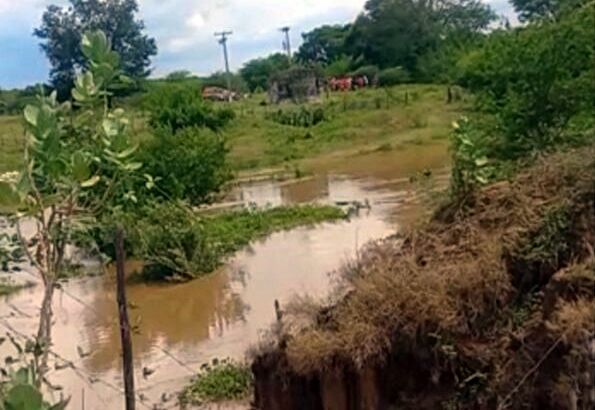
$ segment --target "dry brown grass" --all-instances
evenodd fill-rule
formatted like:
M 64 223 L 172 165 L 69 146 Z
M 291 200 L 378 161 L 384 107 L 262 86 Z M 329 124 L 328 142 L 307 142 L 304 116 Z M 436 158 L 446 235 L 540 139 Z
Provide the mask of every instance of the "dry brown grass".
M 595 316 L 593 293 L 595 266 L 593 255 L 595 228 L 595 148 L 591 147 L 542 159 L 512 181 L 499 182 L 477 193 L 472 207 L 464 211 L 444 209 L 424 228 L 408 233 L 403 240 L 386 241 L 368 248 L 360 260 L 344 269 L 343 296 L 330 308 L 321 309 L 316 316 L 309 310 L 308 320 L 284 330 L 283 343 L 284 361 L 291 371 L 305 375 L 342 367 L 358 369 L 371 366 L 381 368 L 389 358 L 408 355 L 422 361 L 437 373 L 449 373 L 448 380 L 459 380 L 468 376 L 470 368 L 482 375 L 482 393 L 503 408 L 508 408 L 507 395 L 531 401 L 536 391 L 544 395 L 544 403 L 553 398 L 553 383 L 570 370 L 559 363 L 585 332 L 592 335 Z M 455 389 L 458 396 L 468 386 L 459 383 Z

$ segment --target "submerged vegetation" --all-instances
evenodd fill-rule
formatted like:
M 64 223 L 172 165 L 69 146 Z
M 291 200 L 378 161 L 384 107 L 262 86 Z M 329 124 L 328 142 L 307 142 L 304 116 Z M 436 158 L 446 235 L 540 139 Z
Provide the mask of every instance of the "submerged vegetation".
M 204 364 L 201 368 L 201 372 L 195 376 L 190 385 L 185 388 L 180 395 L 180 402 L 183 409 L 188 405 L 195 405 L 199 406 L 206 403 L 239 400 L 249 397 L 252 386 L 252 374 L 250 368 L 245 364 L 235 362 L 229 359 L 219 360 L 215 359 L 210 363 Z
M 226 258 L 255 240 L 265 237 L 274 232 L 293 228 L 300 226 L 344 219 L 347 215 L 337 207 L 312 205 L 283 207 L 267 209 L 251 209 L 211 214 L 197 214 L 178 204 L 163 203 L 139 209 L 134 215 L 128 215 L 123 218 L 128 221 L 125 225 L 128 233 L 129 256 L 143 260 L 145 264 L 143 273 L 146 278 L 157 280 L 188 280 L 211 273 L 224 262 Z M 98 232 L 103 251 L 111 255 L 112 251 L 109 232 Z

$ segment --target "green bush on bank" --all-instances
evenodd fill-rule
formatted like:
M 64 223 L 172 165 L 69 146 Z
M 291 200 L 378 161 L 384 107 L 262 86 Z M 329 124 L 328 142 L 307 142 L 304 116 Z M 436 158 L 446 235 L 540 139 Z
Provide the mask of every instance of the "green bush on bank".
M 210 202 L 213 198 L 233 176 L 226 160 L 228 151 L 224 137 L 208 129 L 195 127 L 187 127 L 174 133 L 169 129 L 160 129 L 155 132 L 155 138 L 146 145 L 141 152 L 141 160 L 144 165 L 144 171 L 152 177 L 156 186 L 152 191 L 154 195 L 167 200 L 185 200 L 194 205 Z
M 169 128 L 174 133 L 186 127 L 205 127 L 215 131 L 220 130 L 236 117 L 234 111 L 228 108 L 216 108 L 210 103 L 202 99 L 200 88 L 187 87 L 174 84 L 167 84 L 154 89 L 146 98 L 145 105 L 149 113 L 149 123 L 153 129 Z
M 196 214 L 184 205 L 169 202 L 165 203 L 148 205 L 138 210 L 134 215 L 128 214 L 124 217 L 127 236 L 128 256 L 143 260 L 146 264 L 142 275 L 149 280 L 169 280 L 178 281 L 189 280 L 212 272 L 224 262 L 225 258 L 255 240 L 266 236 L 276 231 L 345 218 L 345 213 L 337 207 L 310 205 L 272 208 L 263 210 L 249 209 L 202 216 Z M 98 228 L 95 235 L 104 253 L 113 256 L 111 233 Z

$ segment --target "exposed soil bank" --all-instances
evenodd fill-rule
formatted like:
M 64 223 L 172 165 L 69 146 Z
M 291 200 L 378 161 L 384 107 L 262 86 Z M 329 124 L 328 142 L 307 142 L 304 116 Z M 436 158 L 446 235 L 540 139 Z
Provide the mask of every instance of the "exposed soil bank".
M 255 403 L 260 410 L 291 410 L 447 409 L 591 409 L 595 404 L 595 385 L 593 377 L 595 362 L 595 151 L 593 147 L 544 158 L 513 180 L 490 185 L 476 195 L 469 210 L 451 206 L 441 209 L 427 226 L 406 235 L 403 241 L 385 241 L 368 249 L 357 264 L 344 269 L 344 294 L 327 306 L 293 306 L 274 330 L 274 340 L 260 349 L 253 362 L 255 381 Z

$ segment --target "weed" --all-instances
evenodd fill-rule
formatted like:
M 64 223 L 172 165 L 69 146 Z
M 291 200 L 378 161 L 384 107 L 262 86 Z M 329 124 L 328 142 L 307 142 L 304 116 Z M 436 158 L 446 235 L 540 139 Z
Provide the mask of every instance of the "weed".
M 221 361 L 214 359 L 211 363 L 202 365 L 201 371 L 183 391 L 180 395 L 180 402 L 183 408 L 189 405 L 200 405 L 211 402 L 218 402 L 232 400 L 237 400 L 245 398 L 249 395 L 252 384 L 252 375 L 249 366 L 226 359 Z

